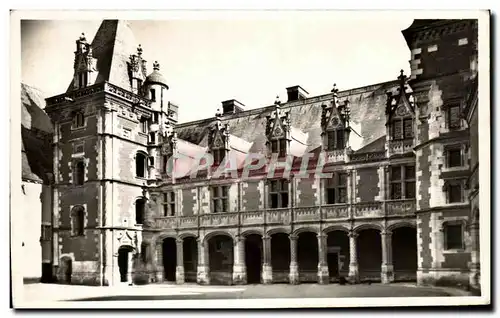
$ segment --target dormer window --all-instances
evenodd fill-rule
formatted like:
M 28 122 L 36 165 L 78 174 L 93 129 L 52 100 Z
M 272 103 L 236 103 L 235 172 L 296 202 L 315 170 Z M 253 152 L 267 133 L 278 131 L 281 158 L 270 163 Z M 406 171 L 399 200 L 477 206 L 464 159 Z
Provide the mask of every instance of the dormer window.
M 287 151 L 286 147 L 287 143 L 286 139 L 282 138 L 284 139 L 272 140 L 271 143 L 271 153 L 276 154 L 278 154 L 278 157 L 285 157 L 287 152 Z
M 344 140 L 344 131 L 342 130 L 335 130 L 331 131 L 327 131 L 327 150 L 331 150 L 344 149 L 345 145 Z
M 451 130 L 459 129 L 461 126 L 460 109 L 460 105 L 456 104 L 458 105 L 452 105 L 448 106 L 447 115 L 447 120 L 448 128 Z
M 412 118 L 397 118 L 392 121 L 391 126 L 391 138 L 394 140 L 408 139 L 412 139 L 413 137 L 413 122 Z
M 214 165 L 218 166 L 219 165 L 222 163 L 225 157 L 225 153 L 226 153 L 225 149 L 213 149 L 212 152 Z
M 83 72 L 78 74 L 78 88 L 82 88 L 87 86 L 88 76 L 87 72 Z

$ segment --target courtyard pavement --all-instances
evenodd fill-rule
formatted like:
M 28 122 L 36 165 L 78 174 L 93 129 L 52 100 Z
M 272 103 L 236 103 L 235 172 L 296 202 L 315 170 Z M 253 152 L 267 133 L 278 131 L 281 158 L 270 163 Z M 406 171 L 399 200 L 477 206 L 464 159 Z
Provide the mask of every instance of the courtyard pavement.
M 265 300 L 291 298 L 298 302 L 302 299 L 314 299 L 365 297 L 387 298 L 404 297 L 428 297 L 469 296 L 469 293 L 458 289 L 416 286 L 412 284 L 405 284 L 399 283 L 386 285 L 382 284 L 373 284 L 345 285 L 331 284 L 327 285 L 309 284 L 292 285 L 286 284 L 229 286 L 202 286 L 194 284 L 179 285 L 161 284 L 155 284 L 140 286 L 129 286 L 103 287 L 68 285 L 47 284 L 23 284 L 23 299 L 27 302 L 34 302 L 45 307 L 50 303 L 67 307 L 70 303 L 89 308 L 94 306 L 101 307 L 107 303 L 115 301 L 140 301 L 173 301 L 196 300 L 232 300 L 259 299 Z

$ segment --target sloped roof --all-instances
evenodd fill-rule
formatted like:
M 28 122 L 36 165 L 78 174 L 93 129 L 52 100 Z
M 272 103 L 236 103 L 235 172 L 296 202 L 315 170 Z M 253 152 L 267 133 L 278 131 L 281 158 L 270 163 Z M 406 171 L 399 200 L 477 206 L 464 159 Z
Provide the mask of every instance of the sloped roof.
M 102 83 L 106 81 L 128 90 L 132 91 L 131 83 L 129 77 L 127 64 L 130 59 L 130 55 L 137 52 L 136 41 L 127 21 L 119 20 L 103 20 L 91 44 L 93 55 L 97 60 L 96 66 L 98 73 L 95 82 L 90 84 Z M 73 80 L 66 91 L 73 91 Z
M 386 132 L 385 123 L 386 91 L 392 89 L 398 85 L 398 81 L 392 81 L 339 92 L 339 99 L 342 103 L 345 99 L 349 100 L 349 105 L 351 109 L 351 124 L 360 136 L 358 143 L 351 148 L 357 150 L 384 136 Z M 332 94 L 327 94 L 298 101 L 282 104 L 281 111 L 290 111 L 291 126 L 302 133 L 305 138 L 305 152 L 310 152 L 322 145 L 321 129 L 322 104 L 329 104 L 332 100 Z M 229 125 L 229 133 L 252 144 L 249 153 L 264 153 L 267 139 L 265 134 L 266 116 L 271 114 L 274 108 L 270 106 L 224 116 L 221 120 Z M 215 123 L 215 117 L 207 119 L 179 124 L 175 127 L 179 139 L 183 139 L 191 143 L 206 147 L 208 133 Z
M 46 173 L 52 172 L 52 154 L 51 143 L 53 131 L 53 127 L 50 119 L 42 108 L 45 103 L 43 93 L 37 89 L 25 84 L 21 84 L 21 127 L 22 151 L 21 155 L 22 167 L 22 179 L 27 181 L 38 182 L 49 182 Z

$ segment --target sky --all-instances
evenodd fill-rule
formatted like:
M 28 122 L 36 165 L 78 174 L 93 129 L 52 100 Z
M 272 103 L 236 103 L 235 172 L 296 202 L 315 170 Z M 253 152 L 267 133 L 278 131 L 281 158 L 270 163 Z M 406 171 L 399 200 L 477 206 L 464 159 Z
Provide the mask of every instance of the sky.
M 335 82 L 340 91 L 397 79 L 401 68 L 409 75 L 410 52 L 401 31 L 411 25 L 413 17 L 396 13 L 390 18 L 386 15 L 359 16 L 361 17 L 325 13 L 320 14 L 303 14 L 299 16 L 271 15 L 261 18 L 226 18 L 151 20 L 128 20 L 137 42 L 143 49 L 143 56 L 148 62 L 148 70 L 152 72 L 152 63 L 156 60 L 160 62 L 161 71 L 170 86 L 168 99 L 179 106 L 179 123 L 214 116 L 222 101 L 234 98 L 244 104 L 246 110 L 271 105 L 278 94 L 282 102 L 286 101 L 286 87 L 300 85 L 312 96 L 329 93 Z M 100 24 L 100 20 L 32 20 L 21 23 L 21 82 L 39 88 L 48 97 L 64 93 L 72 78 L 75 46 L 75 41 L 82 32 L 86 34 L 88 42 L 92 40 Z

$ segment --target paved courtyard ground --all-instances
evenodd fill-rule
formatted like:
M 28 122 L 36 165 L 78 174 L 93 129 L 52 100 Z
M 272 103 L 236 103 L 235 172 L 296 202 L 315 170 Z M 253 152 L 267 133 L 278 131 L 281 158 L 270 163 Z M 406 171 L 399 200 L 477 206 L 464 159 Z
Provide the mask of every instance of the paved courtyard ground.
M 455 296 L 468 296 L 468 292 L 452 289 L 428 287 L 418 287 L 413 284 L 394 284 L 386 285 L 380 284 L 362 285 L 343 285 L 333 284 L 327 285 L 309 284 L 293 285 L 285 284 L 263 285 L 221 286 L 178 285 L 158 284 L 139 286 L 132 286 L 102 287 L 48 284 L 37 284 L 24 284 L 24 297 L 25 301 L 48 302 L 63 302 L 74 301 L 86 303 L 113 301 L 154 301 L 205 299 L 260 299 L 283 298 L 296 298 L 297 300 L 305 298 L 335 298 L 358 297 L 426 297 Z

